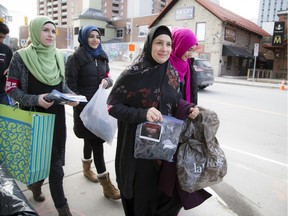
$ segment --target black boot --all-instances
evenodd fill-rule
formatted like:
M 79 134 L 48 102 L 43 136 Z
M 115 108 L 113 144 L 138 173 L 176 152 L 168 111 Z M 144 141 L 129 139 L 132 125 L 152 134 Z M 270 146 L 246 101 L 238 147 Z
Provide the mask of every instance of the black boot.
M 57 209 L 59 216 L 72 216 L 71 212 L 70 211 L 68 203 L 67 205 L 66 203 L 63 207 L 59 208 L 57 208 Z
M 42 192 L 41 188 L 44 182 L 44 180 L 41 180 L 41 181 L 28 185 L 27 188 L 32 191 L 34 200 L 39 202 L 43 202 L 45 199 L 45 197 L 43 193 Z

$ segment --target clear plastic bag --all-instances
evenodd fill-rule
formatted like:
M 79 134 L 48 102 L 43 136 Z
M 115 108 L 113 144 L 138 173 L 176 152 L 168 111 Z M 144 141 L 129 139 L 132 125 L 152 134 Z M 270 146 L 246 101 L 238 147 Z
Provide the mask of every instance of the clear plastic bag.
M 155 159 L 173 161 L 173 157 L 177 149 L 180 134 L 182 129 L 183 121 L 170 116 L 163 115 L 163 121 L 155 123 L 147 122 L 138 125 L 137 127 L 135 140 L 134 153 L 134 158 Z
M 85 127 L 94 134 L 105 141 L 106 142 L 111 145 L 117 129 L 117 119 L 108 114 L 107 106 L 106 102 L 108 97 L 108 92 L 102 86 L 100 83 L 99 88 L 91 99 L 88 103 L 84 108 L 80 115 L 81 120 L 82 120 Z

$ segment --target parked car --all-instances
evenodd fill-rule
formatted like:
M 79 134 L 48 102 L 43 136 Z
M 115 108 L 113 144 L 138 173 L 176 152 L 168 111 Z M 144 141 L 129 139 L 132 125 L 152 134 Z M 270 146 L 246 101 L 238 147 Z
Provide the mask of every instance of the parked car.
M 212 85 L 214 82 L 214 78 L 213 69 L 211 64 L 208 60 L 199 58 L 195 58 L 194 61 L 193 66 L 196 72 L 197 76 L 197 85 L 199 89 L 203 89 L 210 85 Z
M 60 50 L 64 55 L 64 62 L 66 63 L 69 56 L 74 53 L 75 50 L 71 49 L 60 49 Z

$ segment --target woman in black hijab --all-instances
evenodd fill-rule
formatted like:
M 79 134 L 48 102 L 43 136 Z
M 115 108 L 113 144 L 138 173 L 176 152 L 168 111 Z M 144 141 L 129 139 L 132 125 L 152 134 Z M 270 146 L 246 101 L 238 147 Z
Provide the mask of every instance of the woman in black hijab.
M 181 97 L 179 86 L 179 78 L 177 73 L 168 61 L 172 48 L 172 37 L 169 29 L 165 26 L 152 27 L 148 35 L 141 55 L 136 63 L 130 66 L 122 72 L 114 86 L 108 98 L 109 114 L 118 119 L 118 132 L 115 167 L 118 186 L 121 192 L 121 198 L 126 216 L 177 216 L 182 206 L 180 199 L 176 191 L 169 197 L 159 189 L 158 183 L 162 161 L 157 160 L 139 159 L 134 159 L 134 154 L 135 134 L 137 125 L 146 121 L 153 122 L 162 121 L 162 115 L 176 116 L 177 107 L 180 105 Z M 194 108 L 192 104 L 186 102 L 185 109 L 181 109 L 185 117 L 195 118 L 199 113 L 198 108 Z

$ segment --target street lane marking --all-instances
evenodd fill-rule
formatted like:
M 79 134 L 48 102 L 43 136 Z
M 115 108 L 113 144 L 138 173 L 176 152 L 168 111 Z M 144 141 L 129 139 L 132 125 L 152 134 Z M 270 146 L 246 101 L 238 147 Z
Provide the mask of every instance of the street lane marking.
M 248 156 L 249 156 L 263 160 L 268 162 L 273 163 L 277 165 L 283 166 L 287 168 L 288 168 L 288 165 L 284 163 L 277 161 L 264 157 L 254 154 L 240 150 L 230 147 L 221 145 L 222 148 L 225 148 L 230 150 L 236 152 L 247 155 Z
M 264 176 L 268 176 L 270 178 L 276 179 L 276 180 L 284 183 L 288 183 L 288 182 L 285 177 L 285 180 L 283 180 L 279 177 L 276 177 L 272 175 L 272 176 L 266 173 L 261 172 L 257 170 L 251 168 L 238 163 L 229 162 L 229 164 L 236 166 L 240 168 L 248 170 L 248 171 L 256 173 Z
M 245 109 L 254 111 L 258 112 L 261 111 L 259 112 L 264 112 L 266 113 L 278 115 L 287 117 L 288 115 L 287 113 L 281 113 L 269 111 L 266 110 L 253 108 L 241 105 L 237 105 L 236 103 L 236 105 L 224 102 L 222 102 L 211 100 L 206 100 L 206 101 L 211 102 L 222 104 L 231 106 Z M 205 101 L 205 99 L 201 99 L 203 100 Z

